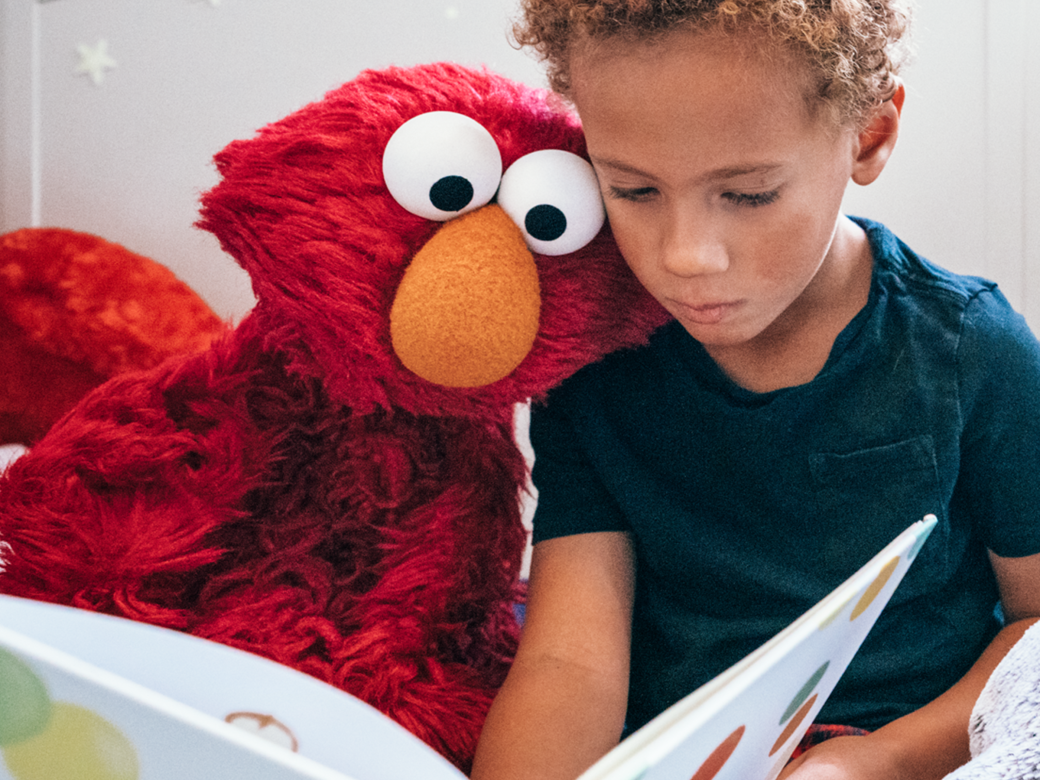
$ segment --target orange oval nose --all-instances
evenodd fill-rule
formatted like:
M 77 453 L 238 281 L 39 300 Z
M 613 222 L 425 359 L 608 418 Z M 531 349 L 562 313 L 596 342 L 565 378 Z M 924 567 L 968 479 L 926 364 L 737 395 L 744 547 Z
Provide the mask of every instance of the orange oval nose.
M 406 367 L 429 382 L 452 387 L 478 387 L 504 378 L 526 357 L 537 335 L 540 309 L 540 292 L 536 266 L 519 229 L 498 205 L 490 205 L 446 223 L 415 255 L 399 286 L 390 313 L 390 331 L 394 350 Z

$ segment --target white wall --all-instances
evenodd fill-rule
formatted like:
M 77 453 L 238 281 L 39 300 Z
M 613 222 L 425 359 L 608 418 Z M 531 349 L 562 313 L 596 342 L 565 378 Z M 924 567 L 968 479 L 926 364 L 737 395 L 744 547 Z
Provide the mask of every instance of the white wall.
M 878 182 L 866 188 L 851 187 L 845 202 L 846 211 L 878 219 L 889 225 L 918 252 L 953 270 L 986 276 L 998 281 L 1013 304 L 1027 315 L 1033 328 L 1040 333 L 1040 54 L 1034 41 L 1040 36 L 1040 3 L 1035 0 L 918 0 L 917 59 L 905 76 L 908 91 L 900 140 L 890 164 Z
M 216 181 L 209 159 L 227 143 L 283 116 L 366 68 L 442 59 L 481 64 L 528 83 L 543 83 L 538 64 L 510 47 L 505 36 L 514 0 L 0 0 L 0 231 L 32 224 L 59 225 L 98 233 L 167 264 L 224 315 L 241 316 L 253 303 L 246 278 L 208 235 L 192 229 L 198 194 Z M 1026 42 L 1040 38 L 1039 0 L 919 0 L 918 60 L 906 75 L 908 90 L 902 137 L 890 166 L 875 185 L 850 190 L 845 210 L 884 220 L 920 253 L 954 269 L 997 278 L 1014 304 L 1040 329 L 1040 53 Z M 79 43 L 94 44 L 105 38 L 116 65 L 98 86 L 75 72 Z
M 198 195 L 217 181 L 210 158 L 226 144 L 282 117 L 367 68 L 441 60 L 487 66 L 519 80 L 540 83 L 540 70 L 533 60 L 510 47 L 506 34 L 514 4 L 509 0 L 216 0 L 25 0 L 0 0 L 0 179 L 0 231 L 33 224 L 56 225 L 98 233 L 168 265 L 223 315 L 241 316 L 254 303 L 246 277 L 208 235 L 193 229 Z M 103 38 L 116 65 L 99 85 L 76 73 L 78 44 L 94 45 Z

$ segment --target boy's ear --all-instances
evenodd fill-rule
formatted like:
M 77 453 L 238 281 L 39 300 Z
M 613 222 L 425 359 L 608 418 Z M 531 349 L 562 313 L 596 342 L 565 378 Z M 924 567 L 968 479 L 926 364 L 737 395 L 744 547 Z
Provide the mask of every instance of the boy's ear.
M 858 135 L 853 167 L 852 180 L 861 185 L 866 185 L 875 181 L 884 168 L 894 149 L 898 135 L 902 107 L 905 99 L 905 86 L 899 81 L 897 87 L 891 98 L 877 108 L 866 127 Z

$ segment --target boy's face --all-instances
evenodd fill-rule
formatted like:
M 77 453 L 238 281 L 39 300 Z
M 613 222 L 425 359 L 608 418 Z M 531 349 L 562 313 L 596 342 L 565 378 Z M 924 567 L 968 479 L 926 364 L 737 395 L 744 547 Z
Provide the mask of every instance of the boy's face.
M 744 47 L 693 33 L 677 32 L 651 43 L 604 43 L 586 48 L 572 63 L 573 100 L 580 114 L 614 234 L 622 252 L 641 283 L 709 350 L 746 344 L 763 333 L 786 312 L 812 310 L 826 289 L 831 266 L 845 262 L 842 248 L 849 242 L 834 242 L 843 193 L 853 171 L 857 135 L 852 129 L 839 129 L 810 115 L 804 98 L 806 77 L 788 57 L 748 56 Z

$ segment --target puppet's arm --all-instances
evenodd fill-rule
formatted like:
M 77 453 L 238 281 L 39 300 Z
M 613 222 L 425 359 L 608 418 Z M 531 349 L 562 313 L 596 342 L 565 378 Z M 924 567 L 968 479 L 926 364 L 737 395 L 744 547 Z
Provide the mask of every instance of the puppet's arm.
M 241 457 L 243 425 L 213 396 L 206 411 L 192 410 L 191 395 L 202 397 L 208 353 L 187 361 L 165 365 L 146 373 L 118 377 L 93 392 L 0 477 L 0 592 L 91 609 L 171 627 L 184 627 L 187 615 L 184 593 L 192 588 L 195 570 L 219 557 L 222 551 L 206 544 L 209 532 L 235 515 L 250 480 Z

